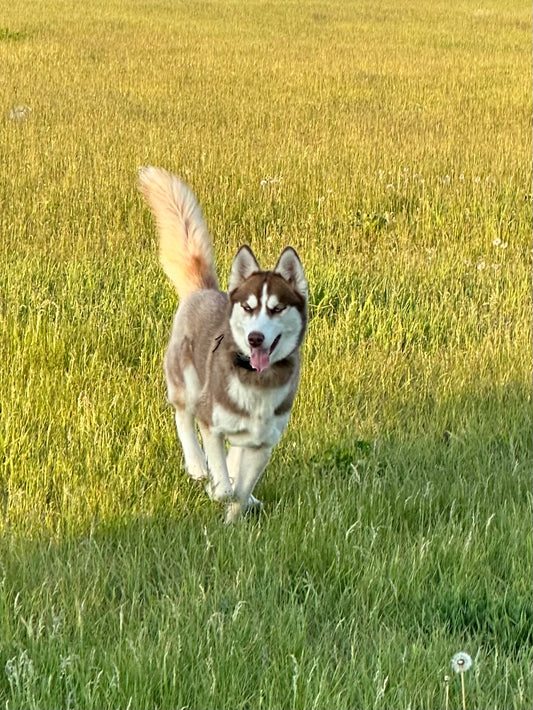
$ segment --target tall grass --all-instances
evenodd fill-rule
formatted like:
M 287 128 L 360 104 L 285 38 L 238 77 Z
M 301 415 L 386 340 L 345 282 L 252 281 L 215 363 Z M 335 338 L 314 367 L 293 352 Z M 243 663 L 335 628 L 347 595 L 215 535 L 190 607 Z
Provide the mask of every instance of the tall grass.
M 0 703 L 10 708 L 444 708 L 444 679 L 453 653 L 464 649 L 475 659 L 465 684 L 468 708 L 527 708 L 532 706 L 531 505 L 531 8 L 523 2 L 320 2 L 142 1 L 24 3 L 14 0 L 0 12 L 0 529 Z M 202 203 L 213 237 L 222 284 L 236 249 L 246 241 L 268 268 L 288 243 L 299 250 L 311 283 L 311 303 L 301 388 L 289 427 L 259 487 L 266 513 L 228 529 L 219 511 L 186 477 L 165 396 L 161 362 L 176 300 L 156 262 L 153 224 L 136 191 L 136 167 L 148 163 L 161 165 L 187 178 Z M 461 706 L 461 683 L 451 678 L 450 707 Z

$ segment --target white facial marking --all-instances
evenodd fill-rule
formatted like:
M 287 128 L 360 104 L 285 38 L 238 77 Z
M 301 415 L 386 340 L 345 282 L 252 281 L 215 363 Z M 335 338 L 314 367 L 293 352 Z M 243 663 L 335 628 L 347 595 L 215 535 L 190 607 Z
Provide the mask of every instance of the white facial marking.
M 280 304 L 279 300 L 276 294 L 272 294 L 268 296 L 267 303 L 267 307 L 272 310 L 273 309 Z
M 246 302 L 246 305 L 254 311 L 258 304 L 257 296 L 256 298 L 255 294 L 251 294 L 248 298 Z

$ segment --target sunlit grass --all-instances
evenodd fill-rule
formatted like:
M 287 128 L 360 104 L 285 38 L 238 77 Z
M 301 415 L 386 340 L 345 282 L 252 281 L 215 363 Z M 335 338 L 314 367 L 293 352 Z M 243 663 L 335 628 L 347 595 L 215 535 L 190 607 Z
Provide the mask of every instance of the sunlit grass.
M 458 651 L 469 652 L 468 707 L 531 707 L 531 131 L 530 7 L 523 3 L 407 2 L 380 5 L 369 2 L 124 2 L 9 4 L 0 19 L 0 262 L 0 702 L 7 707 L 442 708 L 450 658 Z M 310 321 L 300 391 L 289 427 L 259 487 L 266 513 L 232 528 L 184 473 L 160 367 L 176 300 L 156 261 L 153 223 L 136 190 L 137 167 L 148 163 L 164 166 L 188 180 L 199 197 L 212 232 L 222 285 L 237 246 L 248 242 L 267 268 L 287 243 L 298 248 L 311 283 Z M 448 684 L 450 707 L 461 707 L 461 684 L 455 676 Z

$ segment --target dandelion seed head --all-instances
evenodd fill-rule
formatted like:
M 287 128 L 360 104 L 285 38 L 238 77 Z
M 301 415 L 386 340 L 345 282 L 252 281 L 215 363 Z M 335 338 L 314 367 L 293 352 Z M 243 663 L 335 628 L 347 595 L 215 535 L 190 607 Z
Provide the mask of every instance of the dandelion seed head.
M 458 652 L 452 657 L 451 662 L 451 666 L 453 670 L 457 673 L 463 673 L 467 671 L 471 668 L 472 664 L 472 659 L 468 653 L 464 652 Z
M 31 112 L 31 108 L 26 105 L 16 105 L 11 108 L 9 112 L 9 119 L 12 121 L 23 121 L 28 118 L 28 117 Z

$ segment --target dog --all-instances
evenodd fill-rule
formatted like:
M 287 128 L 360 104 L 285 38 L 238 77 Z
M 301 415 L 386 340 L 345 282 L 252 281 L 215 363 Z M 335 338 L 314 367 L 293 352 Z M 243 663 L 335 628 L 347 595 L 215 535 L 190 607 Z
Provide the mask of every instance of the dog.
M 214 263 L 212 241 L 197 200 L 187 185 L 162 168 L 146 167 L 139 170 L 139 187 L 154 215 L 159 237 L 159 256 L 162 267 L 177 291 L 179 302 L 164 360 L 168 399 L 174 408 L 177 433 L 182 446 L 186 470 L 193 480 L 207 480 L 206 489 L 211 499 L 225 504 L 225 518 L 229 524 L 251 509 L 261 509 L 262 505 L 252 493 L 288 423 L 300 376 L 300 351 L 307 325 L 308 285 L 299 256 L 291 246 L 284 248 L 273 270 L 262 271 L 252 251 L 246 244 L 239 249 L 232 263 L 227 293 L 220 291 Z M 201 434 L 203 450 L 198 442 L 195 421 Z

